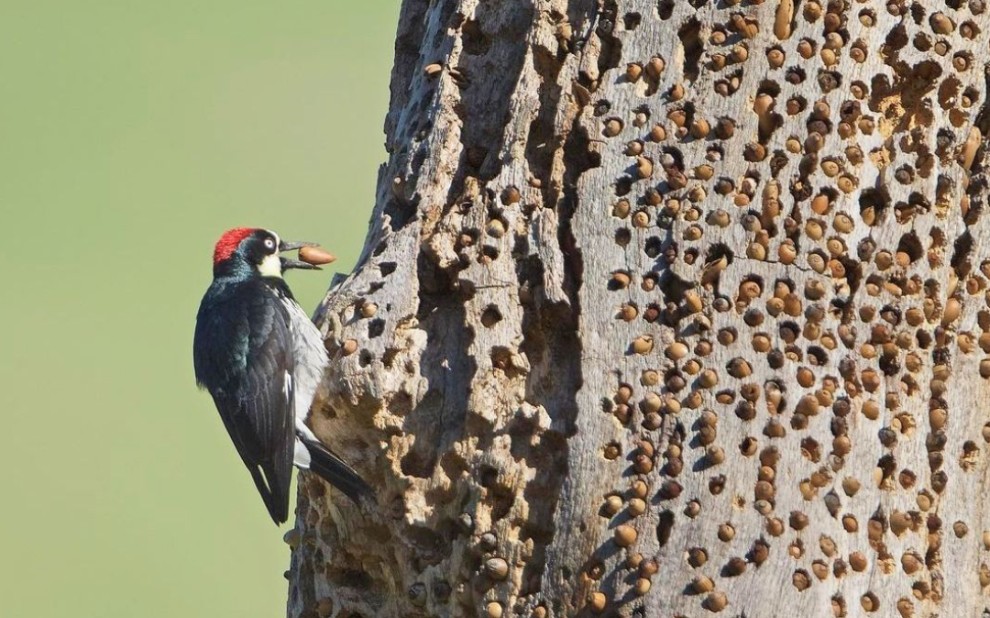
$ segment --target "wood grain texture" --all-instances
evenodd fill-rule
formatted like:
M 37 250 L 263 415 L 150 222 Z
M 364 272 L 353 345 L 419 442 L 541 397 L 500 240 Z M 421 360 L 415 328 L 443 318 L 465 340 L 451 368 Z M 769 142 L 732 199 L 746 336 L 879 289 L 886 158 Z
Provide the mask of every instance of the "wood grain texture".
M 984 505 L 989 427 L 990 325 L 985 174 L 987 14 L 983 0 L 940 2 L 809 0 L 437 1 L 404 1 L 398 29 L 391 106 L 385 125 L 389 162 L 383 166 L 365 251 L 355 272 L 336 281 L 317 313 L 333 361 L 314 415 L 316 432 L 379 489 L 380 508 L 362 512 L 314 478 L 303 476 L 290 573 L 289 616 L 773 616 L 983 616 L 988 610 L 990 526 Z

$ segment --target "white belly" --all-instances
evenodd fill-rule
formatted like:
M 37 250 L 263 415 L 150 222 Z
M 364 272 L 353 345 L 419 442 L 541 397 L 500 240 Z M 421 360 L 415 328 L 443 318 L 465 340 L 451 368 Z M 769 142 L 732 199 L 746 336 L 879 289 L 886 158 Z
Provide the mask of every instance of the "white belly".
M 316 440 L 315 436 L 306 424 L 313 401 L 322 379 L 328 360 L 321 333 L 298 304 L 285 298 L 283 302 L 287 309 L 290 317 L 290 330 L 292 337 L 294 364 L 292 379 L 294 390 L 294 405 L 295 423 L 297 432 L 311 439 Z M 309 468 L 310 456 L 305 447 L 297 438 L 295 450 L 295 464 L 302 468 Z

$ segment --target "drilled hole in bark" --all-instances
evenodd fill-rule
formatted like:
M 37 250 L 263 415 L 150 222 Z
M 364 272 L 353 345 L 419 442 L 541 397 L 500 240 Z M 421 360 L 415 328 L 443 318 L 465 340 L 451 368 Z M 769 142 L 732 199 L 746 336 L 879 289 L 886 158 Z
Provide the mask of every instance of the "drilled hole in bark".
M 490 245 L 486 245 L 482 247 L 481 256 L 479 256 L 479 262 L 484 263 L 489 263 L 494 261 L 498 259 L 499 255 L 499 250 L 495 247 Z
M 435 466 L 435 461 L 430 454 L 420 451 L 414 449 L 405 455 L 400 462 L 400 466 L 403 474 L 420 478 L 427 478 L 431 477 Z
M 824 349 L 816 346 L 812 346 L 808 348 L 809 361 L 814 358 L 812 364 L 818 366 L 826 366 L 828 363 L 828 356 Z
M 694 282 L 687 281 L 681 278 L 671 271 L 667 270 L 662 274 L 658 283 L 665 303 L 670 303 L 679 304 L 683 299 L 686 292 L 695 286 Z
M 963 234 L 958 237 L 954 243 L 954 249 L 950 264 L 957 275 L 961 278 L 969 274 L 970 268 L 969 258 L 973 248 L 973 237 L 967 229 Z
M 881 224 L 890 205 L 890 198 L 885 189 L 871 188 L 866 188 L 861 193 L 859 199 L 860 214 L 867 225 L 874 226 Z
M 374 359 L 373 355 L 370 351 L 366 350 L 362 350 L 359 355 L 359 365 L 362 367 L 366 367 L 372 363 Z
M 878 460 L 877 466 L 881 473 L 881 479 L 879 485 L 883 487 L 890 482 L 894 475 L 897 467 L 896 460 L 892 455 L 885 455 Z
M 678 35 L 684 50 L 684 65 L 683 69 L 685 77 L 689 82 L 693 82 L 698 78 L 700 71 L 700 60 L 704 51 L 704 45 L 700 35 L 701 25 L 697 19 L 691 18 L 678 30 Z
M 499 486 L 490 489 L 489 498 L 492 510 L 491 518 L 493 522 L 500 520 L 506 516 L 510 511 L 515 499 L 515 493 L 507 488 Z
M 792 343 L 800 336 L 800 328 L 794 321 L 782 322 L 778 329 L 778 332 L 782 340 L 787 343 Z
M 615 36 L 613 32 L 618 13 L 617 3 L 613 0 L 608 0 L 603 3 L 597 24 L 596 30 L 601 42 L 601 50 L 598 60 L 598 68 L 601 75 L 608 70 L 617 67 L 622 57 L 622 41 Z
M 657 535 L 659 547 L 662 548 L 666 545 L 670 538 L 675 521 L 675 516 L 673 512 L 669 510 L 665 510 L 660 513 L 658 526 L 657 527 Z
M 481 321 L 484 326 L 490 328 L 502 320 L 502 316 L 497 306 L 493 305 L 489 305 L 483 312 L 481 317 Z
M 729 265 L 732 264 L 734 257 L 734 253 L 726 244 L 720 243 L 714 243 L 707 249 L 705 261 L 708 264 L 719 261 L 724 258 Z
M 415 549 L 418 557 L 421 561 L 429 565 L 434 565 L 440 562 L 444 555 L 444 546 L 443 537 L 433 530 L 424 526 L 416 525 L 412 525 L 407 528 L 405 537 Z
M 464 51 L 469 55 L 483 55 L 490 49 L 490 39 L 482 30 L 478 22 L 474 20 L 467 20 L 462 27 L 462 38 Z
M 658 237 L 654 236 L 647 239 L 644 246 L 644 251 L 647 256 L 655 260 L 663 251 L 663 240 Z
M 382 354 L 382 363 L 386 369 L 395 369 L 395 360 L 399 357 L 399 353 L 403 351 L 397 348 L 386 348 L 384 354 Z
M 351 588 L 361 590 L 367 590 L 371 588 L 373 581 L 372 577 L 366 572 L 362 570 L 334 568 L 328 568 L 326 575 L 327 580 L 335 586 L 343 588 Z
M 464 458 L 458 453 L 451 451 L 444 454 L 440 460 L 440 465 L 445 475 L 452 481 L 456 481 L 464 476 L 470 469 L 468 464 Z
M 888 32 L 888 34 L 884 42 L 885 51 L 889 54 L 896 52 L 904 47 L 908 44 L 908 38 L 906 29 L 903 24 L 898 24 Z
M 767 94 L 775 99 L 779 97 L 780 93 L 780 86 L 777 82 L 770 80 L 762 80 L 758 86 L 757 95 L 763 94 Z
M 820 461 L 821 453 L 820 444 L 812 438 L 808 437 L 803 439 L 801 442 L 801 449 L 802 455 L 811 461 L 816 463 Z
M 941 107 L 946 110 L 951 109 L 959 104 L 956 99 L 962 87 L 961 82 L 956 78 L 951 76 L 943 80 L 938 90 L 938 100 Z
M 902 252 L 908 256 L 909 261 L 913 263 L 921 258 L 924 252 L 922 245 L 916 234 L 910 232 L 902 236 L 898 244 L 897 251 Z

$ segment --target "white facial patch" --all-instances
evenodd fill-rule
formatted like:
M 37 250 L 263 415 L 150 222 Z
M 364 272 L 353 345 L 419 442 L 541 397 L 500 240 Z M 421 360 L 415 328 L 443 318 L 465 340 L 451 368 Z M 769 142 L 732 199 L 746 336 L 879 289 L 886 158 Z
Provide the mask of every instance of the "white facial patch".
M 263 276 L 268 277 L 282 277 L 282 268 L 278 248 L 281 245 L 279 236 L 273 232 L 265 230 L 274 237 L 275 243 L 275 249 L 273 253 L 264 257 L 258 268 L 259 273 Z
M 267 277 L 282 277 L 282 271 L 280 259 L 277 254 L 272 254 L 264 258 L 258 268 L 261 275 Z

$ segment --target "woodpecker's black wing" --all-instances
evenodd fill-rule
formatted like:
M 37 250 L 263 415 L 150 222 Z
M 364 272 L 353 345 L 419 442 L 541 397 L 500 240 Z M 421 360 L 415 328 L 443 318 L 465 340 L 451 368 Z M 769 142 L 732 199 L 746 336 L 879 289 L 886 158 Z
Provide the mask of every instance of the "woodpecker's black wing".
M 249 470 L 273 520 L 280 525 L 288 519 L 290 482 L 295 440 L 293 402 L 291 335 L 285 309 L 262 280 L 250 280 L 234 283 L 214 283 L 203 300 L 197 320 L 194 348 L 194 358 L 197 381 L 211 393 L 224 424 L 242 459 Z

